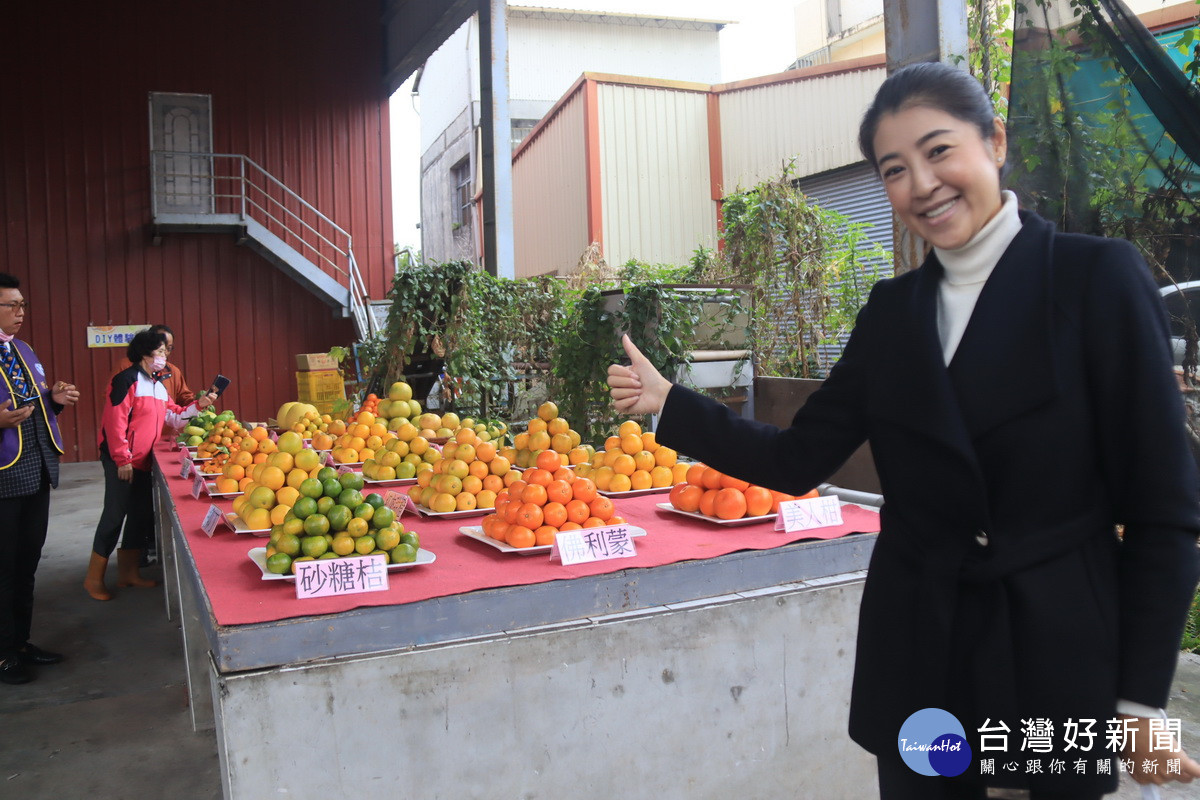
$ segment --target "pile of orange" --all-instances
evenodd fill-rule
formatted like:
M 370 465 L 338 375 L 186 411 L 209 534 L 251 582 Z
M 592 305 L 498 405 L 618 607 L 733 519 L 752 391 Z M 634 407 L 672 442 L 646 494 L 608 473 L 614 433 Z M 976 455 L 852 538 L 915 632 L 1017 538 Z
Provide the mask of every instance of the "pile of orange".
M 316 479 L 327 468 L 326 478 L 336 475 L 334 470 L 324 467 L 317 451 L 303 448 L 297 433 L 288 431 L 280 438 L 281 449 L 271 454 L 263 461 L 248 467 L 232 464 L 226 466 L 223 475 L 216 482 L 217 492 L 228 493 L 239 490 L 244 493 L 234 500 L 233 511 L 252 529 L 263 529 L 283 524 L 288 513 L 303 496 L 318 496 L 315 490 L 320 489 L 320 484 Z
M 481 440 L 474 430 L 462 427 L 443 447 L 439 458 L 433 461 L 431 468 L 416 471 L 417 483 L 409 489 L 409 496 L 421 506 L 438 513 L 494 508 L 499 495 L 508 483 L 516 480 L 519 474 L 511 469 L 510 459 L 499 454 L 495 442 Z M 411 444 L 422 437 L 416 437 Z
M 365 411 L 377 417 L 379 416 L 378 409 L 379 409 L 380 399 L 375 393 L 368 393 L 358 411 L 361 412 Z
M 396 433 L 389 430 L 385 421 L 381 422 L 370 411 L 360 411 L 347 423 L 336 427 L 343 432 L 331 443 L 332 459 L 338 463 L 358 463 L 374 459 L 377 452 L 386 444 L 397 437 Z M 313 444 L 315 449 L 327 449 L 319 446 L 314 436 Z M 335 427 L 331 422 L 331 432 Z
M 688 465 L 679 463 L 677 451 L 657 443 L 653 432 L 643 432 L 639 423 L 627 419 L 619 425 L 618 433 L 606 439 L 604 451 L 595 454 L 590 463 L 579 464 L 576 471 L 579 475 L 594 480 L 599 490 L 605 492 L 620 492 L 669 487 L 684 480 Z
M 514 446 L 503 451 L 514 465 L 523 469 L 534 466 L 542 452 L 552 452 L 558 456 L 560 466 L 582 463 L 590 458 L 592 447 L 581 445 L 581 435 L 569 426 L 568 421 L 558 415 L 558 409 L 555 403 L 547 401 L 539 406 L 536 417 L 530 420 L 526 431 L 514 436 Z
M 496 499 L 496 512 L 482 519 L 482 528 L 485 535 L 516 548 L 523 548 L 553 544 L 555 534 L 562 531 L 624 523 L 624 519 L 616 515 L 615 507 L 610 499 L 599 494 L 595 483 L 590 479 L 577 476 L 573 470 L 556 463 L 557 452 L 544 450 L 535 466 L 522 472 L 519 478 L 512 480 Z
M 205 466 L 204 472 L 212 472 L 231 463 L 237 463 L 245 467 L 264 461 L 268 455 L 276 451 L 276 444 L 270 439 L 268 430 L 262 426 L 244 428 L 235 419 L 227 422 L 217 423 L 209 437 L 197 449 L 197 459 L 209 454 L 210 459 Z
M 381 450 L 376 452 L 373 458 L 364 459 L 362 474 L 371 481 L 383 481 L 412 478 L 418 471 L 430 468 L 441 456 L 437 448 L 426 439 L 418 435 L 417 429 L 413 425 L 405 423 L 396 433 L 396 438 L 386 442 Z
M 730 520 L 761 516 L 778 512 L 780 502 L 799 499 L 792 495 L 767 489 L 724 474 L 713 468 L 700 464 L 694 464 L 687 468 L 685 481 L 674 486 L 669 495 L 669 503 L 678 510 L 697 513 L 723 520 Z M 814 490 L 800 497 L 816 497 L 818 493 Z

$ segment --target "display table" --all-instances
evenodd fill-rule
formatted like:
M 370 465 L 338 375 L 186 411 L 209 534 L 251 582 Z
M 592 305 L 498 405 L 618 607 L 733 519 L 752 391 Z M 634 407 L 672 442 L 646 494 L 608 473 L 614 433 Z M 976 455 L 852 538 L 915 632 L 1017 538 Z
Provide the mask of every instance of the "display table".
M 210 539 L 199 527 L 211 500 L 190 497 L 190 482 L 179 478 L 180 454 L 159 448 L 154 478 L 170 609 L 181 617 L 195 727 L 216 727 L 226 798 L 289 797 L 583 797 L 610 794 L 710 797 L 727 791 L 757 797 L 867 795 L 873 782 L 873 761 L 849 741 L 845 732 L 858 600 L 874 534 L 801 542 L 765 523 L 728 528 L 658 510 L 665 494 L 617 499 L 618 513 L 646 531 L 633 558 L 566 567 L 541 555 L 507 555 L 458 533 L 480 518 L 432 520 L 405 514 L 403 521 L 437 557 L 436 563 L 391 573 L 389 591 L 297 601 L 291 581 L 265 581 L 246 553 L 266 540 L 220 530 Z M 843 512 L 847 531 L 874 531 L 879 523 L 875 512 L 847 505 Z

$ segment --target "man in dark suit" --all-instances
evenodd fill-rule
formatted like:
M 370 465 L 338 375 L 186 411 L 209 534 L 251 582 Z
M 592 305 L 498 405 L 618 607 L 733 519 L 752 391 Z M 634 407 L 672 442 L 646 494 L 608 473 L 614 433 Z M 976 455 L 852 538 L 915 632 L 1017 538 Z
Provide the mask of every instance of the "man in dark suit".
M 17 278 L 0 272 L 0 476 L 0 682 L 16 685 L 29 682 L 34 676 L 28 667 L 57 663 L 64 657 L 30 644 L 35 575 L 47 531 L 50 487 L 57 487 L 62 440 L 57 424 L 57 412 L 79 400 L 76 386 L 62 381 L 49 385 L 42 365 L 28 344 L 15 338 L 23 323 L 26 306 Z

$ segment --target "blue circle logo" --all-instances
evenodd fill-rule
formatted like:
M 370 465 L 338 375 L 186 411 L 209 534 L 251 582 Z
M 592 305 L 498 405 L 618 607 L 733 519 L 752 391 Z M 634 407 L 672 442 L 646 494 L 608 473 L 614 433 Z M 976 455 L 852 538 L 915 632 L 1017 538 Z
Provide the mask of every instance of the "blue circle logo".
M 952 777 L 962 774 L 970 765 L 972 754 L 963 726 L 955 716 L 939 708 L 926 708 L 912 714 L 902 725 L 898 737 L 899 752 L 905 764 L 914 771 L 922 775 Z

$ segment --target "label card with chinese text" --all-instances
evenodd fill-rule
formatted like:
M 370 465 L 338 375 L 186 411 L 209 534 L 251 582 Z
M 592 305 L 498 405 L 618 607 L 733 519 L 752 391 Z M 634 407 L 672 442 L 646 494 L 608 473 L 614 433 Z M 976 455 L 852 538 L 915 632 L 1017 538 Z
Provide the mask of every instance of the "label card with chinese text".
M 185 479 L 189 477 L 193 468 L 193 462 L 189 456 L 185 456 L 182 460 L 181 465 L 180 477 Z
M 790 532 L 803 531 L 843 525 L 840 499 L 834 495 L 780 502 L 775 529 Z
M 386 490 L 383 496 L 384 505 L 393 511 L 398 519 L 407 510 L 410 499 L 408 495 L 392 490 Z
M 216 505 L 212 503 L 202 522 L 202 530 L 210 538 L 214 535 L 216 527 L 224 520 L 224 515 L 220 508 Z
M 193 483 L 191 493 L 194 499 L 199 499 L 201 492 L 204 488 L 205 478 L 197 470 Z
M 572 530 L 556 534 L 550 556 L 551 560 L 559 559 L 564 566 L 618 558 L 636 557 L 636 551 L 629 526 L 622 524 L 610 526 Z
M 386 591 L 388 587 L 387 559 L 381 555 L 360 556 L 295 562 L 296 583 L 296 599 L 301 599 L 380 591 Z

